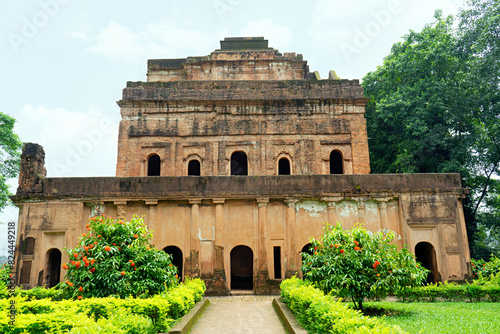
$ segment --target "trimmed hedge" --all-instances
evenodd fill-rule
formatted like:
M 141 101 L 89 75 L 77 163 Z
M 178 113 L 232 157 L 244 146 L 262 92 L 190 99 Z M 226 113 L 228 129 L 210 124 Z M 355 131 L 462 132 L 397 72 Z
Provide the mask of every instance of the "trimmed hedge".
M 446 282 L 444 283 L 430 284 L 426 286 L 405 289 L 401 291 L 396 292 L 396 296 L 399 301 L 408 302 L 424 302 L 447 301 L 457 301 L 455 302 L 466 301 L 474 302 L 481 301 L 487 301 L 496 302 L 500 301 L 500 286 L 486 284 L 482 285 L 475 282 L 471 284 L 464 284 L 460 285 L 453 282 Z
M 313 287 L 310 283 L 294 277 L 281 282 L 281 298 L 285 302 L 295 315 L 297 319 L 309 333 L 339 333 L 337 334 L 354 333 L 358 334 L 367 333 L 408 333 L 396 326 L 392 326 L 385 324 L 382 320 L 363 316 L 359 311 L 351 309 L 341 302 L 330 295 L 324 295 L 322 291 Z
M 50 299 L 30 300 L 19 295 L 15 297 L 16 317 L 14 326 L 10 325 L 8 316 L 11 300 L 7 299 L 0 300 L 0 333 L 34 333 L 138 333 L 149 333 L 166 332 L 176 320 L 181 317 L 201 299 L 205 291 L 205 285 L 200 279 L 188 280 L 183 284 L 178 285 L 163 293 L 147 299 L 138 299 L 130 298 L 122 299 L 110 297 L 102 298 L 89 298 L 76 301 L 70 300 L 54 301 Z

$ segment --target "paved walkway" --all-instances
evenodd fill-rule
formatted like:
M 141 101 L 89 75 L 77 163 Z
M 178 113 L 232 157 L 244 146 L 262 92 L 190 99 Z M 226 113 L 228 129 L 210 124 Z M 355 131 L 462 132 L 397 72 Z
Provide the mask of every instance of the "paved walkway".
M 207 297 L 211 303 L 198 320 L 191 330 L 190 334 L 252 334 L 256 333 L 283 334 L 287 333 L 284 328 L 277 314 L 272 305 L 272 299 L 276 296 L 256 296 L 251 296 Z

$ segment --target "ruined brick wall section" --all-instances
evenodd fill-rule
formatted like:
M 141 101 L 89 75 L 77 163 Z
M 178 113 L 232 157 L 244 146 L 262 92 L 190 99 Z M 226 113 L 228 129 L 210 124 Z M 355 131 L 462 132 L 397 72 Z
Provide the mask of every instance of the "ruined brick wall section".
M 44 165 L 45 154 L 42 146 L 35 143 L 24 143 L 21 158 L 21 162 L 19 180 L 19 186 L 17 192 L 18 194 L 27 193 L 39 193 L 43 191 L 43 180 L 46 176 L 46 169 Z
M 352 142 L 353 174 L 370 174 L 370 166 L 369 153 L 367 131 L 366 124 L 366 120 L 363 113 L 356 115 L 352 115 L 351 121 L 352 123 L 352 130 L 351 134 Z

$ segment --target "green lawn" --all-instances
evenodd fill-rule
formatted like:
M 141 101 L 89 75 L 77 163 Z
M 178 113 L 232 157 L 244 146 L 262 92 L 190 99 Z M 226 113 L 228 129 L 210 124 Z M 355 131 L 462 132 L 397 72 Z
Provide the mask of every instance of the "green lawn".
M 500 333 L 500 303 L 486 303 L 443 302 L 429 303 L 404 303 L 382 302 L 365 303 L 367 307 L 372 307 L 383 308 L 388 310 L 387 314 L 384 319 L 388 324 L 394 324 L 399 326 L 410 333 L 424 333 L 428 334 L 435 333 L 489 333 L 496 334 Z

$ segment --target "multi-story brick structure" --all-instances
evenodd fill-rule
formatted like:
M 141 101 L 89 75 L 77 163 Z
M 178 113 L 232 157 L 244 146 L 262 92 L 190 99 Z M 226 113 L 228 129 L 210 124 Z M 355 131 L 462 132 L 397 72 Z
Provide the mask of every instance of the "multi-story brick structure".
M 367 101 L 357 80 L 340 80 L 332 70 L 328 80 L 320 80 L 318 73 L 311 73 L 301 55 L 286 52 L 283 56 L 262 38 L 225 38 L 220 49 L 207 56 L 178 59 L 150 60 L 148 64 L 148 82 L 128 82 L 119 103 L 122 116 L 118 141 L 117 178 L 44 178 L 43 149 L 33 144 L 25 146 L 18 194 L 12 198 L 20 208 L 19 228 L 21 237 L 18 272 L 21 283 L 27 285 L 52 284 L 60 279 L 60 264 L 66 260 L 61 248 L 74 246 L 89 217 L 101 213 L 126 220 L 136 214 L 144 217 L 154 236 L 154 245 L 171 253 L 182 274 L 205 278 L 210 293 L 224 294 L 236 288 L 251 288 L 257 293 L 267 293 L 275 288 L 280 279 L 299 272 L 301 253 L 311 237 L 320 237 L 324 223 L 341 222 L 347 228 L 361 221 L 370 230 L 391 229 L 399 235 L 398 246 L 407 244 L 432 272 L 432 279 L 465 279 L 468 274 L 469 253 L 461 203 L 463 192 L 458 174 L 400 175 L 370 175 L 368 146 L 364 110 Z

